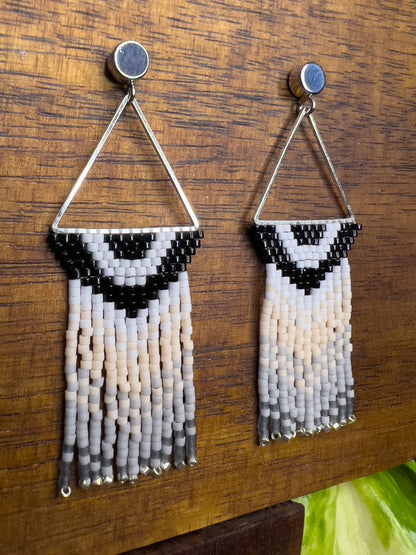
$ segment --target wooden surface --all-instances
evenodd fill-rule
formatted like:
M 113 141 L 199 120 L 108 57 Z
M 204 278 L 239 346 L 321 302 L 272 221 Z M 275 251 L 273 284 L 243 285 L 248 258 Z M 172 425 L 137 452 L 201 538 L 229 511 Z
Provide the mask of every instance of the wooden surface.
M 209 526 L 203 529 L 157 543 L 151 546 L 127 552 L 123 555 L 299 555 L 301 551 L 304 519 L 304 506 L 298 503 L 287 502 L 221 523 Z
M 415 152 L 415 1 L 333 0 L 307 2 L 230 0 L 153 2 L 91 0 L 22 2 L 1 2 L 0 33 L 1 265 L 0 480 L 0 549 L 2 553 L 119 553 L 255 511 L 312 491 L 405 462 L 416 454 L 416 315 L 416 289 L 414 283 L 416 217 Z M 122 98 L 122 90 L 105 76 L 104 61 L 112 49 L 125 39 L 139 39 L 151 54 L 150 70 L 137 86 L 139 101 L 204 228 L 207 237 L 190 267 L 196 363 L 198 466 L 181 472 L 171 471 L 158 480 L 142 479 L 137 485 L 75 491 L 67 501 L 57 496 L 57 473 L 62 427 L 64 329 L 66 317 L 66 279 L 45 244 L 48 227 Z M 326 71 L 327 85 L 317 100 L 316 120 L 363 231 L 350 254 L 353 289 L 353 371 L 356 382 L 356 424 L 336 433 L 260 448 L 256 441 L 257 396 L 256 387 L 258 319 L 264 274 L 246 232 L 292 118 L 295 106 L 286 88 L 286 77 L 292 66 L 314 60 Z M 64 223 L 94 221 L 121 224 L 186 220 L 131 110 L 121 120 Z M 301 133 L 289 153 L 267 210 L 275 214 L 332 214 L 339 211 L 320 170 L 306 133 Z

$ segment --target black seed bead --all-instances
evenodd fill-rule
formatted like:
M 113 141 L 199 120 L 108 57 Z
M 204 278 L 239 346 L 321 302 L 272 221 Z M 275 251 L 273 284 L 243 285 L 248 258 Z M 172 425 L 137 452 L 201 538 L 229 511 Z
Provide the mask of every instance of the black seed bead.
M 145 309 L 148 307 L 148 303 L 147 298 L 143 297 L 145 298 L 141 298 L 136 301 L 137 309 Z
M 67 237 L 67 243 L 70 245 L 78 245 L 80 241 L 80 237 L 79 234 L 68 234 Z
M 99 276 L 95 275 L 93 275 L 90 281 L 93 289 L 93 293 L 95 294 L 99 294 L 102 292 L 101 287 L 101 280 Z
M 133 302 L 135 298 L 136 294 L 136 290 L 135 286 L 126 285 L 124 286 L 119 286 L 122 287 L 124 299 L 125 299 L 127 303 Z
M 126 311 L 126 317 L 129 318 L 137 318 L 138 311 L 138 307 L 136 303 L 131 303 L 127 306 Z
M 157 290 L 152 290 L 154 289 L 150 290 L 149 289 L 147 296 L 148 300 L 156 300 L 158 298 L 158 294 Z
M 101 283 L 102 287 L 112 286 L 113 284 L 113 278 L 110 276 L 103 276 L 101 279 Z
M 70 268 L 68 267 L 66 271 L 68 278 L 69 279 L 71 280 L 80 279 L 80 271 L 78 268 L 74 267 Z
M 103 297 L 105 302 L 114 302 L 115 298 L 115 287 L 112 283 L 102 287 L 103 291 Z
M 144 295 L 145 290 L 145 286 L 139 285 L 136 284 L 134 287 L 134 295 L 135 299 L 139 298 L 140 296 Z

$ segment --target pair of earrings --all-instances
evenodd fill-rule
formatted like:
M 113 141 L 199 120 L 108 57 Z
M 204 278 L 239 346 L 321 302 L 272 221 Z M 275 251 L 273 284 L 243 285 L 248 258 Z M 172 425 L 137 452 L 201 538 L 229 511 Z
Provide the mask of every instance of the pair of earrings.
M 79 485 L 84 488 L 113 481 L 115 464 L 117 481 L 135 483 L 140 474 L 158 476 L 173 464 L 178 469 L 196 464 L 195 392 L 193 380 L 193 351 L 190 295 L 187 268 L 203 237 L 198 220 L 135 97 L 134 81 L 146 73 L 149 61 L 147 51 L 138 42 L 128 41 L 118 45 L 109 60 L 109 68 L 114 77 L 126 86 L 127 91 L 107 129 L 52 224 L 49 242 L 68 277 L 68 325 L 66 333 L 65 368 L 66 379 L 64 432 L 59 481 L 60 495 L 69 497 L 73 458 L 77 451 Z M 266 268 L 266 286 L 261 312 L 258 387 L 260 403 L 258 429 L 261 446 L 281 437 L 288 440 L 298 433 L 310 435 L 322 430 L 335 429 L 353 420 L 353 382 L 351 370 L 351 290 L 347 254 L 359 229 L 323 143 L 312 115 L 315 105 L 313 96 L 325 86 L 322 70 L 315 64 L 308 64 L 290 75 L 291 90 L 299 99 L 299 114 L 255 215 L 252 236 L 255 247 Z M 119 118 L 128 104 L 133 106 L 191 221 L 191 226 L 115 229 L 60 228 L 60 221 L 77 192 Z M 291 140 L 305 117 L 309 119 L 327 163 L 348 210 L 348 218 L 335 220 L 261 221 L 260 215 Z

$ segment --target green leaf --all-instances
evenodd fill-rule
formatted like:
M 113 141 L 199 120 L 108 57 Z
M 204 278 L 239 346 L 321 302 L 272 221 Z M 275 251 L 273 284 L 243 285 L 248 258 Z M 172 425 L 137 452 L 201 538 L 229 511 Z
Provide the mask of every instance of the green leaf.
M 302 547 L 302 555 L 371 555 L 377 554 L 406 555 L 416 555 L 416 463 L 412 461 L 405 465 L 295 499 L 305 506 L 305 522 Z

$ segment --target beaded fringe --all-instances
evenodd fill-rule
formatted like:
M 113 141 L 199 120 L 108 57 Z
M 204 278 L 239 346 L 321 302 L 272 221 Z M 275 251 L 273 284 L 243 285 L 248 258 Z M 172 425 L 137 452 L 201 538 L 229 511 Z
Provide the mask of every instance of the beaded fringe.
M 173 464 L 179 469 L 196 463 L 195 393 L 193 382 L 193 351 L 190 296 L 186 264 L 199 245 L 202 231 L 184 233 L 164 232 L 135 236 L 91 234 L 73 235 L 57 234 L 51 235 L 51 245 L 69 277 L 69 309 L 65 356 L 65 374 L 66 378 L 64 436 L 59 482 L 62 496 L 70 495 L 71 467 L 77 450 L 79 486 L 86 488 L 93 484 L 112 483 L 114 462 L 119 482 L 135 482 L 140 474 L 158 476 Z
M 257 250 L 266 267 L 266 284 L 260 319 L 260 345 L 258 383 L 260 410 L 258 425 L 259 440 L 262 445 L 267 445 L 270 439 L 282 438 L 287 441 L 298 434 L 312 435 L 323 430 L 328 431 L 355 421 L 353 409 L 354 385 L 351 364 L 351 286 L 349 265 L 346 256 L 361 225 L 352 223 L 328 222 L 321 224 L 284 224 L 253 227 L 253 239 Z

